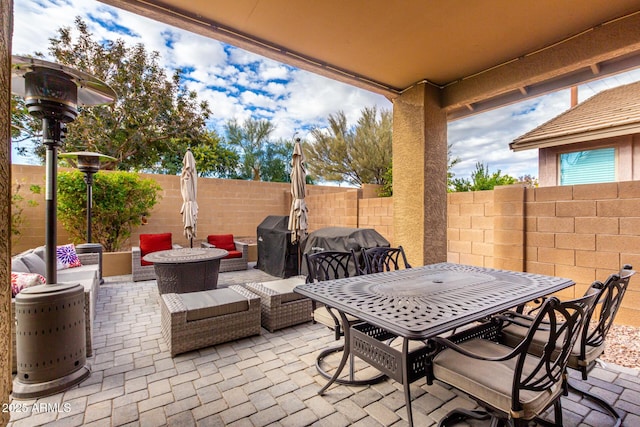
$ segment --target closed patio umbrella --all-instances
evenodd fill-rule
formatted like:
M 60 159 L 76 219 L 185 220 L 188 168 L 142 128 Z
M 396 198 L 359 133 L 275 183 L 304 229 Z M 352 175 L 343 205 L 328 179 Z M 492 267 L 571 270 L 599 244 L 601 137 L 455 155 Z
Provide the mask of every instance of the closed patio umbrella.
M 307 215 L 308 211 L 305 201 L 306 189 L 306 172 L 300 139 L 298 138 L 295 143 L 292 159 L 291 180 L 291 185 L 292 203 L 289 218 L 288 228 L 291 232 L 291 239 L 292 243 L 298 243 L 298 271 L 300 271 L 300 250 L 299 243 L 302 238 L 306 236 L 308 227 Z
M 193 238 L 196 237 L 196 227 L 198 212 L 198 205 L 196 200 L 197 192 L 197 174 L 194 156 L 190 150 L 186 151 L 183 161 L 183 170 L 182 168 L 180 183 L 183 202 L 180 213 L 182 214 L 184 227 L 184 236 L 190 240 L 190 247 L 193 247 Z

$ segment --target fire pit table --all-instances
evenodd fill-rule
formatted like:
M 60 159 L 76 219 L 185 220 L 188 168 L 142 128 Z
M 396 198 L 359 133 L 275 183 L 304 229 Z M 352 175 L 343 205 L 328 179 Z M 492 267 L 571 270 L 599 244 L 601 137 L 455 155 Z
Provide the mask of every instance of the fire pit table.
M 217 287 L 220 260 L 229 254 L 226 250 L 214 248 L 182 248 L 155 252 L 145 255 L 143 259 L 154 264 L 157 280 L 158 289 L 160 294 L 171 293 L 184 293 L 216 289 Z

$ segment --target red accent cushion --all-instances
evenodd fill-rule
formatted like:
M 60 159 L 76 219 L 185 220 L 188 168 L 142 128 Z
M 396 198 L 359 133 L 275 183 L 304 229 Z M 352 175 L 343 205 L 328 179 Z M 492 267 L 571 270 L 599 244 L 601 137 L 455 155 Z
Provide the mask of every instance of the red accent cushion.
M 226 234 L 224 235 L 210 235 L 207 237 L 208 243 L 213 245 L 217 248 L 229 251 L 236 251 L 236 249 L 234 241 L 233 234 Z
M 143 257 L 147 254 L 158 251 L 164 250 L 168 250 L 172 249 L 172 233 L 161 233 L 159 234 L 140 234 L 140 242 L 141 256 Z M 141 265 L 152 265 L 154 264 L 145 261 L 141 258 Z
M 230 253 L 223 259 L 238 258 L 242 258 L 242 252 L 235 250 L 231 251 L 227 251 Z

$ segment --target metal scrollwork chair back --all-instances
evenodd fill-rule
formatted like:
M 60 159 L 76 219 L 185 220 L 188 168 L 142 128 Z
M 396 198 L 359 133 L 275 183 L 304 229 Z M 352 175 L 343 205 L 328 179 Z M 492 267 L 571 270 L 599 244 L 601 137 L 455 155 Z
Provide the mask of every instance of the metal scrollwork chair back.
M 357 260 L 354 252 L 326 251 L 308 254 L 305 254 L 308 272 L 307 279 L 307 283 L 326 281 L 358 275 Z
M 548 298 L 539 309 L 537 314 L 528 325 L 528 330 L 522 341 L 515 347 L 510 347 L 498 342 L 503 326 L 515 320 L 497 315 L 488 323 L 479 325 L 447 338 L 437 337 L 432 340 L 441 348 L 427 367 L 427 378 L 429 382 L 437 379 L 465 392 L 480 404 L 494 420 L 503 419 L 516 426 L 524 426 L 537 417 L 553 404 L 555 421 L 561 425 L 562 416 L 561 397 L 565 388 L 565 372 L 572 349 L 582 332 L 597 295 L 593 293 L 577 299 L 562 302 L 555 297 Z M 529 350 L 535 344 L 534 337 L 540 330 L 544 330 L 547 341 L 538 356 Z M 454 411 L 441 420 L 440 426 L 460 419 L 459 414 L 470 415 L 470 411 Z
M 568 368 L 580 371 L 584 380 L 588 379 L 588 373 L 596 364 L 600 356 L 604 353 L 606 337 L 613 323 L 629 284 L 630 279 L 635 273 L 631 265 L 625 264 L 618 273 L 611 274 L 604 283 L 596 280 L 587 291 L 586 294 L 596 294 L 596 299 L 592 310 L 587 316 L 587 326 L 583 329 L 582 334 L 572 349 L 568 363 Z M 513 320 L 502 332 L 502 342 L 513 347 L 521 340 L 532 317 L 518 313 L 508 312 L 503 314 Z M 615 421 L 614 426 L 620 426 L 621 418 L 617 411 L 605 400 L 594 394 L 575 387 L 571 382 L 567 382 L 568 388 L 595 402 L 608 412 Z M 544 331 L 540 331 L 533 339 L 536 344 L 532 346 L 531 351 L 538 354 L 545 341 Z
M 402 246 L 398 246 L 397 248 L 379 247 L 370 248 L 363 251 L 363 255 L 365 263 L 365 271 L 367 274 L 398 270 L 402 268 L 411 268 L 411 266 L 408 262 Z
M 308 274 L 306 283 L 314 283 L 360 275 L 361 271 L 355 253 L 352 249 L 350 252 L 326 251 L 309 254 L 305 254 Z M 321 323 L 334 330 L 336 341 L 345 334 L 345 341 L 349 341 L 347 335 L 350 325 L 361 322 L 361 320 L 348 314 L 343 314 L 345 325 L 338 319 L 339 313 L 328 306 L 317 307 L 313 300 L 313 316 L 314 322 Z M 354 364 L 353 355 L 350 355 L 349 379 L 338 378 L 334 381 L 339 384 L 362 385 L 377 383 L 385 379 L 384 374 L 376 374 L 375 376 L 363 379 L 355 379 L 354 374 Z M 345 344 L 341 344 L 321 351 L 316 360 L 316 367 L 319 374 L 328 379 L 332 377 L 323 366 L 323 360 L 330 354 L 344 351 Z
M 571 363 L 569 367 L 582 371 L 582 379 L 587 379 L 587 373 L 594 365 L 595 361 L 604 351 L 604 345 L 606 337 L 613 323 L 629 284 L 630 279 L 635 273 L 631 265 L 624 265 L 620 272 L 609 276 L 605 282 L 602 291 L 598 297 L 589 321 L 596 320 L 595 325 L 585 329 L 580 344 L 580 354 L 577 358 L 575 365 Z M 592 349 L 596 349 L 596 354 L 592 354 Z
M 325 251 L 309 254 L 305 254 L 308 274 L 306 280 L 307 283 L 321 282 L 323 281 L 349 277 L 359 274 L 359 270 L 356 256 L 353 250 L 351 252 L 331 251 Z M 313 309 L 314 321 L 324 324 L 335 331 L 335 339 L 338 340 L 342 334 L 341 326 L 336 314 L 330 308 L 326 307 L 316 308 L 316 304 L 314 300 Z

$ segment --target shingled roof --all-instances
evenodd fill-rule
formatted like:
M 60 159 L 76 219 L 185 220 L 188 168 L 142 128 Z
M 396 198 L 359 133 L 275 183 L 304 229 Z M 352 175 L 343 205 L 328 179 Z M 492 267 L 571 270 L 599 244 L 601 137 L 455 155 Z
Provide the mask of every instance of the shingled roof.
M 599 93 L 512 141 L 509 146 L 513 151 L 518 151 L 535 148 L 540 148 L 571 144 L 631 134 L 640 133 L 640 82 L 636 82 L 603 91 Z

